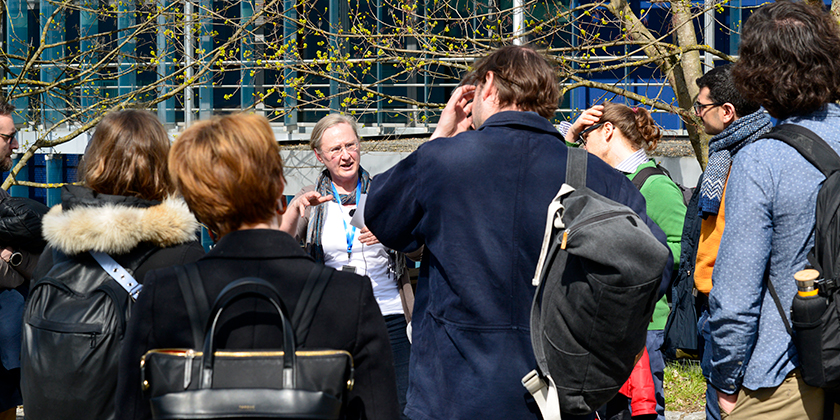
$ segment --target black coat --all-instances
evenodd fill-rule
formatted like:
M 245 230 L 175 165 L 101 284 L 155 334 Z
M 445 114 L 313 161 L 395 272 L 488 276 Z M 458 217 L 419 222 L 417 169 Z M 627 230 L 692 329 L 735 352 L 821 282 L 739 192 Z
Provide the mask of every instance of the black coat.
M 355 370 L 355 386 L 350 393 L 346 417 L 389 420 L 399 417 L 393 361 L 386 327 L 367 278 L 345 272 L 335 272 L 324 294 L 303 347 L 345 349 L 353 355 Z M 149 272 L 144 283 L 144 289 L 134 307 L 122 351 L 117 396 L 117 419 L 151 419 L 149 401 L 141 394 L 140 359 L 146 351 L 158 348 L 194 348 L 188 315 L 174 270 L 168 268 Z M 210 304 L 230 281 L 247 276 L 263 278 L 276 286 L 289 313 L 293 313 L 302 288 L 314 263 L 291 236 L 278 230 L 241 230 L 224 236 L 212 250 L 197 262 Z M 236 303 L 222 315 L 218 336 L 219 349 L 282 348 L 282 335 L 268 303 L 254 299 Z
M 50 273 L 50 277 L 62 278 L 65 273 L 74 280 L 65 285 L 83 294 L 98 286 L 95 282 L 103 276 L 102 268 L 88 252 L 92 250 L 106 252 L 124 267 L 137 267 L 132 273 L 140 282 L 147 271 L 164 267 L 196 261 L 205 252 L 196 239 L 198 224 L 182 199 L 168 199 L 163 202 L 145 200 L 134 197 L 99 194 L 87 188 L 78 186 L 66 186 L 62 192 L 62 205 L 53 207 L 42 219 L 42 228 L 48 246 L 42 254 L 33 277 L 33 285 Z M 118 375 L 117 352 L 110 359 L 86 365 L 86 370 L 63 376 L 47 368 L 53 361 L 56 365 L 75 366 L 76 360 L 63 364 L 64 360 L 73 358 L 77 349 L 70 340 L 62 341 L 61 348 L 52 347 L 24 331 L 21 364 L 23 398 L 27 408 L 27 415 L 36 418 L 66 419 L 79 417 L 78 412 L 85 412 L 85 419 L 113 419 L 115 410 L 114 404 Z M 37 308 L 40 304 L 34 296 L 27 305 Z

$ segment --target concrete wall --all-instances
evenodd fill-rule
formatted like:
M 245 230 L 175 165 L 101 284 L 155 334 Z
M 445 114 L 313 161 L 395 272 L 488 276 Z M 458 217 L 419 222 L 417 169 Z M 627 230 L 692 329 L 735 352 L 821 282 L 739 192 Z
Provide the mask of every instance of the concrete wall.
M 314 153 L 308 150 L 292 151 L 285 150 L 280 153 L 284 160 L 287 185 L 285 194 L 294 195 L 304 186 L 314 184 L 323 167 L 314 157 Z M 688 187 L 694 187 L 701 172 L 699 164 L 695 158 L 679 158 L 655 157 L 656 161 L 668 170 L 676 182 Z M 363 167 L 373 175 L 384 172 L 410 153 L 378 152 L 362 152 L 361 162 Z
M 679 158 L 671 157 L 653 157 L 659 164 L 668 170 L 675 182 L 687 187 L 695 187 L 698 179 L 702 172 L 700 165 L 695 157 L 683 157 Z

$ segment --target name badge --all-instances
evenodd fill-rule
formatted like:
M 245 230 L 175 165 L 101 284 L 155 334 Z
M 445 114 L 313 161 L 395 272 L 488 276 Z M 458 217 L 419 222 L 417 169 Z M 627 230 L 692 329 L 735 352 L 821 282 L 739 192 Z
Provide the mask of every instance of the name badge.
M 348 265 L 345 265 L 341 267 L 340 271 L 348 272 L 356 274 L 356 268 L 352 266 Z

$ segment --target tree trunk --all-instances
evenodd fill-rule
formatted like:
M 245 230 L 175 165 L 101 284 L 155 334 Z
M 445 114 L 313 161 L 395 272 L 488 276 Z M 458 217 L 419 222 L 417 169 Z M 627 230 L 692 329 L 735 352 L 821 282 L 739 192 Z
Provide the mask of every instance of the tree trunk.
M 611 0 L 607 7 L 612 14 L 622 21 L 629 38 L 638 43 L 647 56 L 653 58 L 673 89 L 680 108 L 690 111 L 699 90 L 696 85 L 695 80 L 703 74 L 701 69 L 699 51 L 688 51 L 677 56 L 665 55 L 664 47 L 656 41 L 656 37 L 648 30 L 638 18 L 626 0 Z M 678 47 L 696 45 L 697 40 L 692 21 L 691 2 L 684 0 L 671 2 L 672 22 L 675 32 L 675 43 Z M 685 123 L 697 160 L 704 170 L 707 160 L 708 137 L 702 130 L 700 121 L 696 118 Z

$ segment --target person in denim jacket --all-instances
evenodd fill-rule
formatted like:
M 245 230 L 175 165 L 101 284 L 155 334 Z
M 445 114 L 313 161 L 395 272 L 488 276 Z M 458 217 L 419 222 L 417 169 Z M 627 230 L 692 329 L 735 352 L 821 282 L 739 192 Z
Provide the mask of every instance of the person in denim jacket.
M 726 222 L 712 278 L 713 285 L 709 298 L 710 363 L 708 367 L 709 383 L 715 388 L 722 418 L 739 419 L 743 418 L 818 419 L 823 415 L 823 390 L 805 384 L 799 374 L 797 350 L 766 287 L 770 281 L 778 293 L 784 314 L 789 317 L 790 306 L 796 290 L 793 274 L 806 266 L 806 253 L 813 247 L 816 200 L 824 175 L 791 147 L 775 139 L 760 139 L 743 147 L 734 158 L 727 185 Z M 736 87 L 749 99 L 759 103 L 782 124 L 798 124 L 820 135 L 835 151 L 840 152 L 840 106 L 835 103 L 840 97 L 840 28 L 828 12 L 805 3 L 779 2 L 765 5 L 756 10 L 744 25 L 738 60 L 732 71 Z

